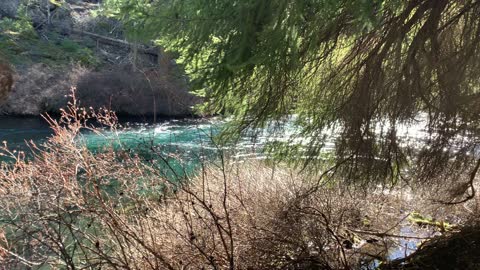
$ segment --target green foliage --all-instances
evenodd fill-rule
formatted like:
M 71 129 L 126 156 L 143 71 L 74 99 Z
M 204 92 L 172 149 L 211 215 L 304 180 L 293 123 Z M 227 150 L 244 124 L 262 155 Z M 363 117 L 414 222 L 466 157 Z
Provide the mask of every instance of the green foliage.
M 30 22 L 27 18 L 22 18 L 18 20 L 10 19 L 12 18 L 6 18 L 6 17 L 1 20 L 0 21 L 0 31 L 4 34 L 21 37 L 21 38 L 25 38 L 32 39 L 36 37 L 36 35 L 32 26 Z
M 18 21 L 13 20 L 8 18 L 3 18 L 5 19 L 0 20 L 0 54 L 6 58 L 10 61 L 14 63 L 18 63 L 18 61 L 15 61 L 17 57 L 15 56 L 20 56 L 27 48 L 32 43 L 36 42 L 37 38 L 36 33 L 33 31 L 30 23 L 22 20 Z
M 25 5 L 21 5 L 18 12 L 18 18 L 14 19 L 5 17 L 0 20 L 0 55 L 13 64 L 18 65 L 27 65 L 33 62 L 43 62 L 52 66 L 61 66 L 72 62 L 76 62 L 86 66 L 95 67 L 100 64 L 94 55 L 92 50 L 77 42 L 53 32 L 49 32 L 45 33 L 46 37 L 40 38 L 33 26 Z M 53 4 L 61 4 L 61 1 L 57 1 Z M 31 5 L 34 2 L 27 2 Z
M 234 116 L 235 129 L 229 135 L 274 122 L 282 123 L 288 115 L 296 115 L 295 122 L 298 129 L 284 153 L 291 153 L 283 157 L 304 156 L 311 157 L 307 163 L 322 153 L 325 143 L 325 132 L 334 130 L 339 135 L 336 143 L 337 171 L 354 181 L 384 181 L 388 179 L 393 183 L 406 174 L 427 180 L 459 177 L 453 172 L 472 172 L 475 163 L 472 152 L 478 146 L 475 140 L 463 140 L 464 136 L 474 138 L 480 136 L 480 34 L 480 1 L 470 0 L 455 1 L 343 0 L 226 0 L 154 1 L 110 0 L 105 3 L 105 13 L 123 20 L 132 39 L 154 39 L 167 48 L 180 54 L 179 61 L 184 65 L 192 80 L 193 89 L 204 92 L 207 102 L 204 108 L 207 112 Z M 422 114 L 426 115 L 425 126 L 432 136 L 423 148 L 406 144 L 398 135 L 398 125 L 411 125 Z M 294 141 L 298 137 L 307 139 L 300 148 Z M 409 164 L 415 165 L 420 170 L 402 170 Z M 297 163 L 305 166 L 304 158 Z M 449 171 L 448 177 L 442 174 Z
M 0 54 L 6 58 L 12 63 L 18 65 L 22 65 L 34 62 L 43 62 L 53 66 L 64 65 L 73 62 L 77 62 L 83 65 L 94 67 L 99 65 L 99 62 L 94 55 L 92 50 L 73 40 L 57 35 L 54 33 L 49 33 L 48 40 L 40 39 L 30 23 L 27 19 L 14 20 L 5 18 L 0 21 Z
M 81 44 L 70 39 L 64 39 L 59 44 L 60 48 L 69 58 L 77 61 L 84 65 L 94 67 L 100 64 L 98 59 L 96 58 L 91 49 L 85 47 Z
M 0 20 L 0 54 L 4 57 L 11 61 L 14 60 L 15 56 L 20 54 L 24 52 L 26 45 L 35 42 L 38 38 L 28 17 L 26 16 L 22 16 L 22 13 L 18 13 L 20 14 L 19 19 L 13 19 L 5 17 Z

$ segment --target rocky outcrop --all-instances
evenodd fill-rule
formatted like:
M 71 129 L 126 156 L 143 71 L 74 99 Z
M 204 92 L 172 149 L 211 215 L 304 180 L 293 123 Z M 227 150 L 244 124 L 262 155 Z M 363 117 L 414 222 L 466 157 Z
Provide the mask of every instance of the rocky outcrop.
M 64 99 L 63 97 L 67 94 L 70 88 L 74 86 L 79 77 L 87 71 L 77 67 L 69 67 L 62 70 L 56 70 L 45 64 L 40 63 L 21 70 L 17 70 L 14 79 L 15 82 L 12 90 L 5 102 L 0 107 L 0 114 L 9 115 L 27 115 L 37 116 L 47 111 L 51 104 Z
M 17 12 L 20 4 L 21 4 L 21 0 L 4 0 L 0 1 L 0 18 L 3 17 L 15 18 L 17 16 Z
M 27 5 L 27 14 L 30 18 L 34 27 L 38 31 L 55 31 L 58 33 L 66 35 L 71 33 L 74 23 L 72 16 L 71 11 L 68 5 L 64 4 L 60 5 L 53 4 L 51 0 L 37 0 Z
M 107 107 L 119 114 L 136 115 L 153 115 L 178 116 L 192 115 L 192 106 L 199 102 L 199 99 L 187 92 L 186 85 L 162 72 L 157 68 L 151 68 L 143 70 L 132 71 L 130 66 L 109 71 L 87 73 L 79 79 L 77 86 L 77 96 L 84 106 L 93 107 Z
M 0 114 L 11 115 L 38 115 L 45 112 L 58 113 L 60 109 L 66 106 L 71 88 L 76 88 L 76 94 L 81 106 L 98 108 L 103 107 L 113 110 L 119 114 L 144 116 L 159 115 L 180 117 L 192 115 L 192 106 L 198 103 L 199 99 L 188 92 L 185 86 L 180 82 L 172 80 L 171 76 L 161 74 L 158 69 L 152 68 L 142 70 L 132 71 L 130 66 L 126 66 L 104 71 L 91 71 L 78 66 L 71 66 L 60 71 L 43 64 L 36 64 L 23 71 L 17 72 L 13 89 L 4 104 L 0 105 Z

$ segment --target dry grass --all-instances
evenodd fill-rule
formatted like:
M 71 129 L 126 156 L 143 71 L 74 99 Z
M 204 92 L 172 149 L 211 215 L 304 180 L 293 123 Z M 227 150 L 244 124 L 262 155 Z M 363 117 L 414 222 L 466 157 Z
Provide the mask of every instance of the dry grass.
M 116 129 L 116 116 L 108 110 L 94 111 L 78 109 L 75 99 L 58 122 L 47 117 L 55 133 L 43 147 L 31 146 L 35 154 L 33 160 L 27 160 L 24 153 L 12 152 L 5 144 L 1 152 L 13 159 L 13 163 L 3 163 L 0 172 L 0 264 L 2 269 L 29 269 L 47 265 L 54 269 L 302 269 L 351 269 L 373 258 L 382 258 L 396 236 L 395 228 L 405 217 L 404 213 L 413 208 L 413 202 L 400 193 L 348 189 L 336 184 L 318 186 L 317 177 L 302 174 L 294 170 L 272 167 L 260 162 L 235 163 L 222 159 L 208 165 L 193 179 L 167 179 L 157 168 L 147 164 L 137 155 L 116 151 L 107 146 L 102 153 L 93 154 L 76 139 L 82 129 L 101 132 L 88 123 L 95 120 Z

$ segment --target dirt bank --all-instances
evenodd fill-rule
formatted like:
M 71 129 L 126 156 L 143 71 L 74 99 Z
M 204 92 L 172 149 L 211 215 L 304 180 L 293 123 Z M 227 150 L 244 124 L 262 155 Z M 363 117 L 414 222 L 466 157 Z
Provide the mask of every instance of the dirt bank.
M 84 106 L 100 107 L 104 106 L 126 115 L 142 115 L 187 116 L 192 115 L 192 108 L 200 100 L 189 93 L 187 79 L 169 56 L 164 54 L 160 48 L 150 45 L 136 44 L 125 40 L 121 25 L 117 22 L 105 17 L 94 15 L 93 11 L 99 9 L 101 4 L 96 1 L 78 0 L 68 0 L 59 5 L 55 5 L 45 0 L 28 1 L 8 0 L 0 3 L 0 55 L 12 64 L 15 73 L 13 89 L 0 106 L 0 115 L 38 115 L 45 112 L 55 113 L 66 104 L 66 96 L 72 87 L 77 88 L 77 94 Z

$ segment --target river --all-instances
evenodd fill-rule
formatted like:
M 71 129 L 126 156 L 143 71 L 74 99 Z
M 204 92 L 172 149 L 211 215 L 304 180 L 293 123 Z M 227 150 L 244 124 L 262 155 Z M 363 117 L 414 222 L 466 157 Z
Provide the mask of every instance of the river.
M 219 131 L 224 122 L 215 118 L 195 119 L 160 119 L 154 122 L 153 119 L 137 117 L 119 118 L 121 128 L 113 132 L 106 129 L 100 134 L 84 132 L 78 137 L 79 141 L 84 143 L 90 150 L 95 151 L 108 144 L 112 144 L 124 150 L 131 151 L 139 151 L 145 154 L 153 150 L 158 154 L 168 155 L 173 154 L 185 161 L 192 163 L 198 163 L 198 159 L 202 159 L 206 156 L 211 156 L 218 152 L 219 148 L 213 142 L 213 138 Z M 44 119 L 40 117 L 25 118 L 21 117 L 0 117 L 0 142 L 6 141 L 10 150 L 24 150 L 28 153 L 26 142 L 32 141 L 39 145 L 54 133 Z M 253 156 L 261 158 L 258 150 L 263 146 L 265 139 L 252 138 L 244 138 L 233 147 L 229 148 L 234 157 L 246 157 Z
M 152 150 L 156 151 L 154 155 L 160 154 L 167 157 L 173 154 L 176 158 L 168 160 L 175 163 L 178 159 L 182 160 L 181 169 L 193 172 L 199 160 L 210 159 L 221 151 L 212 141 L 213 136 L 217 134 L 224 122 L 214 118 L 206 119 L 161 119 L 155 122 L 147 118 L 131 117 L 119 119 L 123 128 L 113 132 L 106 129 L 102 134 L 97 134 L 85 132 L 80 135 L 78 140 L 84 142 L 90 150 L 95 151 L 110 143 L 120 146 L 122 150 L 137 151 L 143 151 L 147 154 L 152 154 Z M 0 117 L 0 141 L 7 141 L 10 149 L 28 150 L 25 141 L 31 141 L 40 144 L 53 134 L 52 130 L 44 119 L 40 117 L 25 118 L 21 117 L 5 117 Z M 265 158 L 259 151 L 270 138 L 263 136 L 257 137 L 244 138 L 227 152 L 233 153 L 233 158 Z M 394 259 L 403 257 L 416 249 L 417 240 L 404 240 L 401 245 L 391 249 L 388 258 Z M 408 225 L 404 225 L 401 232 L 406 235 L 414 235 Z M 333 140 L 326 144 L 330 150 L 333 146 Z
M 120 118 L 120 122 L 122 126 L 117 132 L 113 133 L 106 130 L 102 135 L 87 133 L 81 135 L 89 147 L 98 147 L 110 138 L 116 137 L 128 145 L 144 143 L 153 141 L 156 144 L 174 144 L 179 146 L 192 147 L 198 146 L 197 144 L 199 140 L 207 140 L 207 138 L 218 130 L 215 124 L 219 121 L 211 120 L 197 120 L 189 119 L 179 120 L 164 119 L 158 120 L 155 124 L 150 118 L 130 117 L 128 118 Z M 31 140 L 37 143 L 41 143 L 54 133 L 44 119 L 40 117 L 6 117 L 0 117 L 0 141 L 7 141 L 11 149 L 21 148 L 25 148 L 25 142 Z
M 24 142 L 32 140 L 38 142 L 46 139 L 52 132 L 45 120 L 39 117 L 34 118 L 14 117 L 6 117 L 2 116 L 0 119 L 0 141 L 7 141 L 10 147 L 15 148 L 23 148 L 25 144 Z
M 85 132 L 80 135 L 78 139 L 86 144 L 89 149 L 96 150 L 109 143 L 116 142 L 121 145 L 124 150 L 140 150 L 146 147 L 149 149 L 154 148 L 163 152 L 182 152 L 185 158 L 203 151 L 212 152 L 220 149 L 213 143 L 213 139 L 225 122 L 216 118 L 192 119 L 158 119 L 154 122 L 152 118 L 132 117 L 124 117 L 119 119 L 121 127 L 113 133 L 106 128 L 102 134 L 97 134 Z M 29 118 L 21 117 L 0 116 L 0 142 L 7 141 L 10 149 L 26 150 L 26 142 L 32 141 L 39 145 L 54 133 L 44 119 L 40 117 L 33 117 Z M 247 157 L 265 158 L 257 151 L 262 148 L 267 141 L 285 139 L 286 137 L 266 136 L 273 133 L 266 129 L 251 136 L 245 136 L 233 146 L 229 147 L 230 153 L 239 158 Z

